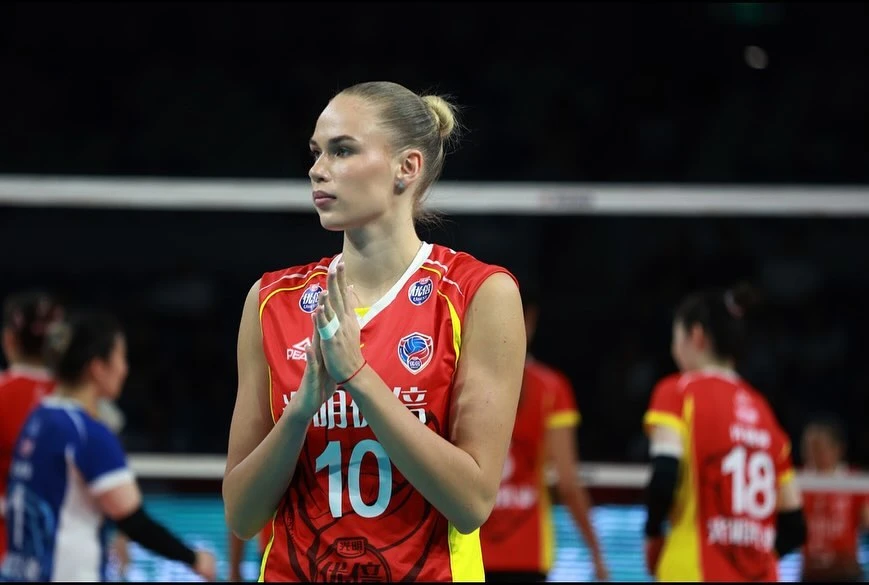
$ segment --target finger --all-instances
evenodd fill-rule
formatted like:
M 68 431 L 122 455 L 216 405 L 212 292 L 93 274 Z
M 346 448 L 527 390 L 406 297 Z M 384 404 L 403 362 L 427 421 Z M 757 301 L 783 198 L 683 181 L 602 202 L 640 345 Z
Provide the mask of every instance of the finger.
M 345 313 L 349 315 L 354 314 L 354 310 L 358 303 L 354 304 L 354 300 L 359 300 L 355 298 L 355 294 L 352 290 L 352 286 L 348 286 L 346 276 L 346 268 L 343 261 L 338 264 L 336 272 L 336 282 L 341 295 L 342 308 Z
M 319 326 L 322 327 L 334 317 L 336 313 L 331 306 L 329 299 L 330 295 L 328 290 L 323 290 L 320 294 L 318 300 L 318 312 L 322 312 L 326 321 Z
M 314 325 L 319 340 L 322 341 L 322 336 L 321 331 L 326 327 L 330 320 L 326 318 L 326 308 L 322 306 L 318 306 L 315 310 L 313 314 L 314 320 Z
M 318 329 L 317 317 L 316 316 L 317 311 L 315 308 L 315 311 L 311 316 L 313 327 L 313 331 L 311 343 L 305 350 L 307 362 L 308 364 L 317 363 L 317 353 L 319 352 L 320 344 L 320 337 Z
M 343 262 L 339 262 L 335 269 L 329 269 L 327 279 L 327 289 L 330 293 L 328 297 L 327 302 L 339 317 L 345 312 L 344 301 L 344 287 L 342 284 L 344 277 L 344 266 Z
M 315 315 L 311 315 L 314 321 L 314 332 L 313 332 L 311 345 L 306 350 L 306 356 L 309 362 L 320 366 L 324 367 L 325 363 L 321 345 L 321 337 L 316 323 Z M 307 350 L 311 350 L 309 354 Z

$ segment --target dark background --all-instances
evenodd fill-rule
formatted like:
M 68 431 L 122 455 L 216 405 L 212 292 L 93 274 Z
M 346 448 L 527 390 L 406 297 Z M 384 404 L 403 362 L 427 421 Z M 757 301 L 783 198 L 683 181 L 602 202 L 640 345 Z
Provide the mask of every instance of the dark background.
M 0 6 L 0 173 L 23 174 L 305 179 L 309 163 L 307 141 L 318 114 L 335 91 L 359 81 L 383 79 L 455 96 L 469 132 L 444 169 L 443 181 L 508 181 L 542 185 L 557 182 L 708 184 L 863 185 L 869 180 L 869 77 L 869 9 L 865 4 L 553 3 L 71 3 L 29 2 Z M 848 423 L 852 461 L 869 463 L 869 370 L 865 367 L 868 224 L 867 218 L 508 216 L 494 208 L 489 216 L 449 216 L 440 227 L 422 231 L 426 239 L 461 248 L 540 283 L 547 303 L 533 353 L 570 375 L 583 414 L 581 450 L 587 460 L 642 461 L 646 456 L 640 421 L 656 379 L 674 369 L 669 353 L 671 310 L 683 295 L 697 287 L 751 280 L 766 293 L 765 309 L 754 323 L 753 348 L 743 370 L 768 396 L 794 441 L 808 417 L 824 409 L 838 412 Z M 0 295 L 35 284 L 52 287 L 75 303 L 104 304 L 121 314 L 129 331 L 132 372 L 120 403 L 128 418 L 125 440 L 132 451 L 224 452 L 235 389 L 235 336 L 245 292 L 263 272 L 329 255 L 340 249 L 340 235 L 323 231 L 314 212 L 163 211 L 40 208 L 0 206 Z M 746 58 L 746 46 L 760 46 L 768 60 L 764 69 Z

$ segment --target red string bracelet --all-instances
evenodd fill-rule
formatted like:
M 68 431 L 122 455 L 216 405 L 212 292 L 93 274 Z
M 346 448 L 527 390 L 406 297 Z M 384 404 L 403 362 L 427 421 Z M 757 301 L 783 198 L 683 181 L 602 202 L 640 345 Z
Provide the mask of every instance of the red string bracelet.
M 349 377 L 344 381 L 337 384 L 338 386 L 342 386 L 349 382 L 351 380 L 367 365 L 367 360 L 364 359 L 362 365 Z

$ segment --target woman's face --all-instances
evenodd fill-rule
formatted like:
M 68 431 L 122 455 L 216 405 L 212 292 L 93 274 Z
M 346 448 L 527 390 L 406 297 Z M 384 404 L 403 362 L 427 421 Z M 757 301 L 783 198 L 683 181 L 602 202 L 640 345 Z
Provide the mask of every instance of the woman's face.
M 100 397 L 113 401 L 119 397 L 128 374 L 127 350 L 125 336 L 118 334 L 111 352 L 106 360 L 98 359 L 94 371 L 95 381 L 99 390 Z
M 374 108 L 361 98 L 339 94 L 331 100 L 318 119 L 309 146 L 315 161 L 309 171 L 313 193 L 313 202 L 324 228 L 337 231 L 362 226 L 391 213 L 395 207 L 399 198 L 395 197 L 394 190 L 398 165 L 393 157 L 388 135 L 380 125 L 378 114 Z

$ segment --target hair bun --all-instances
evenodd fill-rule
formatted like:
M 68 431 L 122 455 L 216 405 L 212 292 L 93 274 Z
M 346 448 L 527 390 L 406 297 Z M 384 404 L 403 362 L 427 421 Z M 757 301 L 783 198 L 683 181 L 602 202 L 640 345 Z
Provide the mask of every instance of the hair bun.
M 456 116 L 455 107 L 442 97 L 435 95 L 429 95 L 421 97 L 424 103 L 425 103 L 437 123 L 440 138 L 445 141 L 451 136 L 456 127 Z
M 68 349 L 72 340 L 73 331 L 69 323 L 65 321 L 54 321 L 48 325 L 45 337 L 45 349 L 51 361 L 52 361 L 63 355 Z

